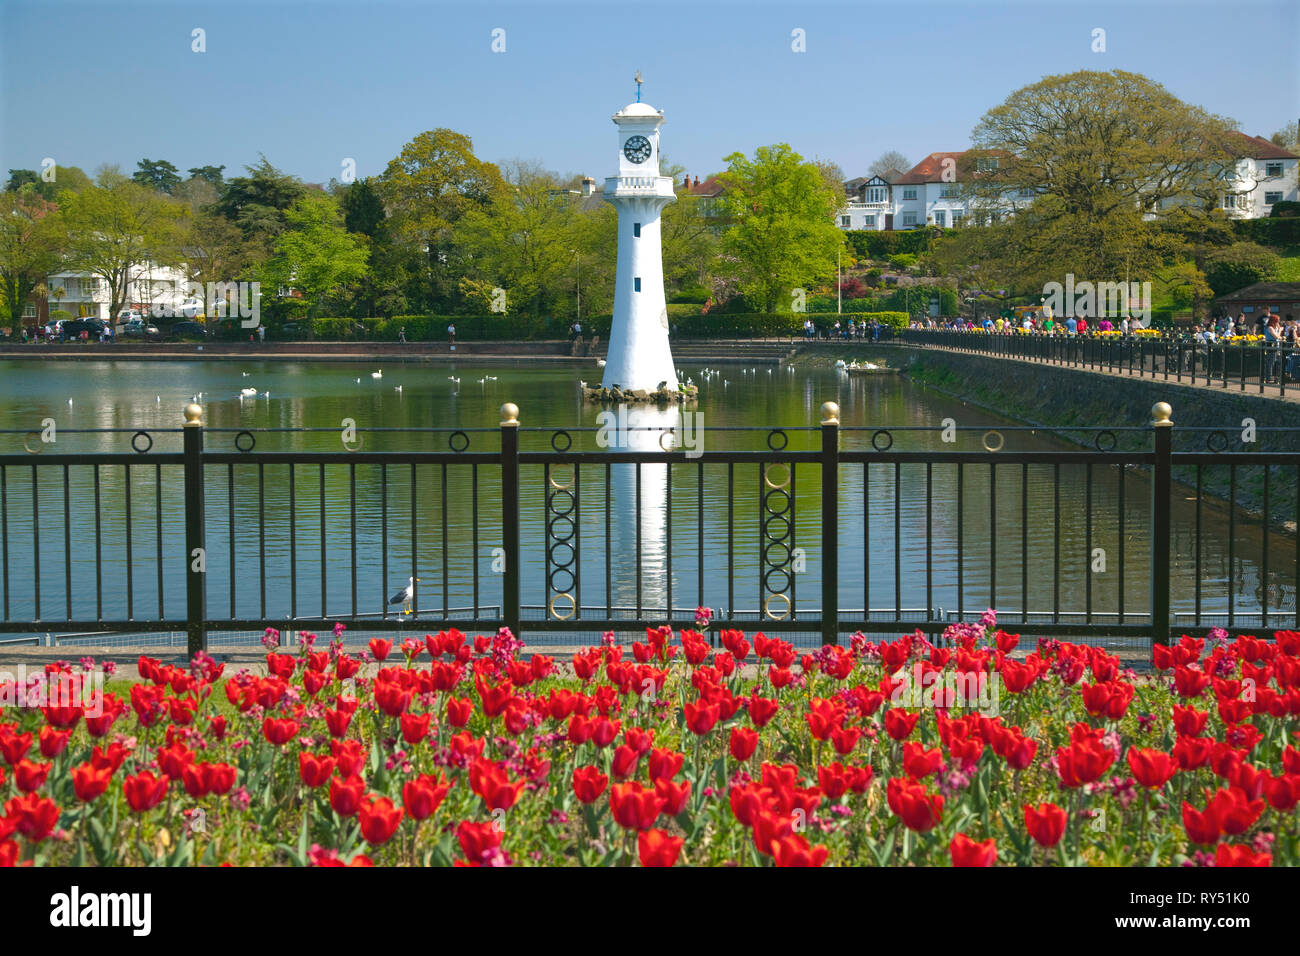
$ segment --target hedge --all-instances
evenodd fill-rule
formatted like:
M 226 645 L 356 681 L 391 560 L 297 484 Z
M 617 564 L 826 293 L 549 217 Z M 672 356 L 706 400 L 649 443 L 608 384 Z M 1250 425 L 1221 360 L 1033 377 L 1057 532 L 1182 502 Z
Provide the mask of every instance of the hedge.
M 675 334 L 682 337 L 697 337 L 802 336 L 804 320 L 812 318 L 817 328 L 823 332 L 833 325 L 834 319 L 823 313 L 733 313 L 691 316 L 675 323 Z M 870 319 L 894 328 L 905 328 L 911 318 L 905 312 L 883 311 L 856 317 Z
M 1232 227 L 1240 239 L 1266 246 L 1285 247 L 1300 244 L 1300 218 L 1282 218 L 1246 219 L 1232 221 Z
M 884 260 L 894 255 L 905 254 L 917 255 L 928 251 L 933 228 L 920 228 L 909 230 L 888 230 L 884 231 L 864 230 L 852 230 L 845 233 L 848 242 L 857 257 Z M 941 234 L 948 235 L 953 230 L 944 229 Z

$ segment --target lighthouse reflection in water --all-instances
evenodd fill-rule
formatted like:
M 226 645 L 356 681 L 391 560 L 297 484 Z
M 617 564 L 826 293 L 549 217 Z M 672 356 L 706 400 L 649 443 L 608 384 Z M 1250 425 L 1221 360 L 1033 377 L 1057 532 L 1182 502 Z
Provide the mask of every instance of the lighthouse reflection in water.
M 630 612 L 667 609 L 669 575 L 673 573 L 668 546 L 669 464 L 661 462 L 613 463 L 610 476 L 611 566 L 611 589 L 614 606 Z M 610 451 L 636 454 L 684 451 L 688 459 L 698 458 L 705 450 L 701 413 L 674 407 L 620 405 L 597 414 L 597 445 Z M 638 602 L 638 555 L 640 584 Z M 678 594 L 677 580 L 672 587 Z

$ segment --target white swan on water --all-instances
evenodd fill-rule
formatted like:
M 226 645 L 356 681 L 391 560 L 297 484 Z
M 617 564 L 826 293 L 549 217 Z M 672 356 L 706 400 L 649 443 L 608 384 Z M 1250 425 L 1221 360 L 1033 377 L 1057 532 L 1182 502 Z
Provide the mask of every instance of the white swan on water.
M 382 369 L 376 371 L 371 373 L 371 379 L 378 379 L 382 378 Z

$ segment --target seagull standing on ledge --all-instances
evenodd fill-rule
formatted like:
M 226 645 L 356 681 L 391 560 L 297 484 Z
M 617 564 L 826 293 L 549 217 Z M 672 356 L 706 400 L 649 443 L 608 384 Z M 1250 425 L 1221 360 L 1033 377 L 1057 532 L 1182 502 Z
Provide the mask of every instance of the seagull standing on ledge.
M 408 576 L 408 585 L 394 594 L 388 601 L 389 606 L 397 605 L 401 605 L 403 614 L 409 615 L 413 613 L 413 609 L 412 605 L 414 593 L 414 583 L 418 580 Z

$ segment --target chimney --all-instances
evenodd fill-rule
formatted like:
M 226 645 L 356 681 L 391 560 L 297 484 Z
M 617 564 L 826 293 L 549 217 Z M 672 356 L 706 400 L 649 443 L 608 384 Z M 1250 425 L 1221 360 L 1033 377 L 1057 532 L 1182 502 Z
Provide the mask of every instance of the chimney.
M 595 180 L 589 176 L 584 176 L 582 180 L 581 191 L 581 195 L 588 197 L 593 195 L 594 190 Z
M 699 188 L 700 182 L 698 175 L 696 175 L 694 179 L 694 186 Z
M 691 186 L 691 182 L 690 175 L 686 174 L 684 179 L 683 186 L 684 189 L 689 189 Z

